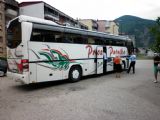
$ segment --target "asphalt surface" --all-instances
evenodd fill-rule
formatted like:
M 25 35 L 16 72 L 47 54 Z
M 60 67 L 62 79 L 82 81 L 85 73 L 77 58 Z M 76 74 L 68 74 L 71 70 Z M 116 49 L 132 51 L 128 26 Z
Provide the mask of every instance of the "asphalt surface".
M 69 83 L 65 81 L 54 82 L 50 82 L 38 84 L 30 85 L 22 85 L 6 77 L 0 77 L 0 120 L 160 120 L 160 75 L 158 77 L 159 83 L 153 83 L 154 77 L 152 68 L 154 63 L 150 60 L 139 60 L 136 64 L 136 72 L 135 74 L 123 72 L 120 78 L 116 78 L 114 73 L 95 77 L 90 77 L 78 82 L 74 83 Z

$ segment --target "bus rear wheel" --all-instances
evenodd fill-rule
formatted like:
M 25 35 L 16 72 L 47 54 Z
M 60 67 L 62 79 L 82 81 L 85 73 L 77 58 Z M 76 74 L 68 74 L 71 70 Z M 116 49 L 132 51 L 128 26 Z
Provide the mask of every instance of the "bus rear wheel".
M 5 72 L 4 71 L 0 71 L 0 77 L 1 77 L 5 76 Z
M 82 77 L 82 71 L 80 67 L 78 66 L 74 66 L 72 67 L 71 68 L 69 74 L 69 81 L 74 82 L 75 82 L 79 81 Z

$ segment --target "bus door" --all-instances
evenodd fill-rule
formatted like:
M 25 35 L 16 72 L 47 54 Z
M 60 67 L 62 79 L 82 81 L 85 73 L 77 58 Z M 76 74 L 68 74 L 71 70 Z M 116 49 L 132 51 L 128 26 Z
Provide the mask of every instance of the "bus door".
M 96 50 L 97 54 L 96 55 L 96 60 L 97 58 L 96 63 L 96 73 L 99 74 L 103 73 L 103 46 L 98 46 Z
M 103 48 L 103 73 L 106 73 L 107 71 L 107 50 L 105 45 Z
M 127 55 L 126 62 L 127 65 L 126 66 L 126 69 L 128 69 L 130 64 L 129 57 Z
M 107 72 L 115 70 L 114 69 L 114 62 L 113 61 L 114 55 L 111 54 L 112 49 L 110 49 L 114 47 L 108 46 L 107 47 Z

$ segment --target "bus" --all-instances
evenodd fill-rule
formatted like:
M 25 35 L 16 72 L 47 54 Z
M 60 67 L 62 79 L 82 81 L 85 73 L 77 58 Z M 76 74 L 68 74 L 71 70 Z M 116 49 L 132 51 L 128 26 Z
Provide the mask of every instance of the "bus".
M 123 69 L 128 69 L 128 61 L 127 57 L 129 53 L 133 47 L 132 41 L 128 37 L 115 35 L 101 32 L 87 30 L 66 26 L 60 25 L 52 21 L 32 17 L 23 15 L 20 15 L 9 22 L 7 26 L 7 53 L 8 71 L 7 75 L 11 77 L 17 81 L 19 81 L 25 84 L 36 83 L 48 81 L 67 80 L 74 82 L 81 80 L 83 76 L 103 74 L 110 71 L 114 71 L 114 66 L 113 59 L 116 55 L 120 55 L 122 59 L 122 63 Z M 107 58 L 106 63 L 104 60 L 103 54 L 106 54 Z

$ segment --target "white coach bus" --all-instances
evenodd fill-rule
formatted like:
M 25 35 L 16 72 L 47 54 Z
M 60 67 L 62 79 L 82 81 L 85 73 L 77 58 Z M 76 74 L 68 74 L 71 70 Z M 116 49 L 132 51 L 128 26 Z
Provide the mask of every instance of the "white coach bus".
M 98 74 L 102 74 L 114 70 L 113 58 L 116 55 L 120 55 L 122 58 L 122 64 L 124 69 L 128 68 L 128 63 L 127 59 L 128 53 L 129 48 L 132 48 L 132 44 L 131 40 L 127 37 L 122 36 L 118 36 L 105 33 L 86 30 L 70 27 L 59 25 L 51 21 L 22 15 L 14 19 L 9 22 L 7 28 L 7 50 L 8 72 L 8 76 L 10 76 L 16 80 L 21 82 L 25 84 L 35 83 L 47 81 L 55 81 L 65 79 L 75 82 L 79 80 L 84 76 Z M 104 62 L 103 55 L 105 53 L 107 57 L 107 62 Z

